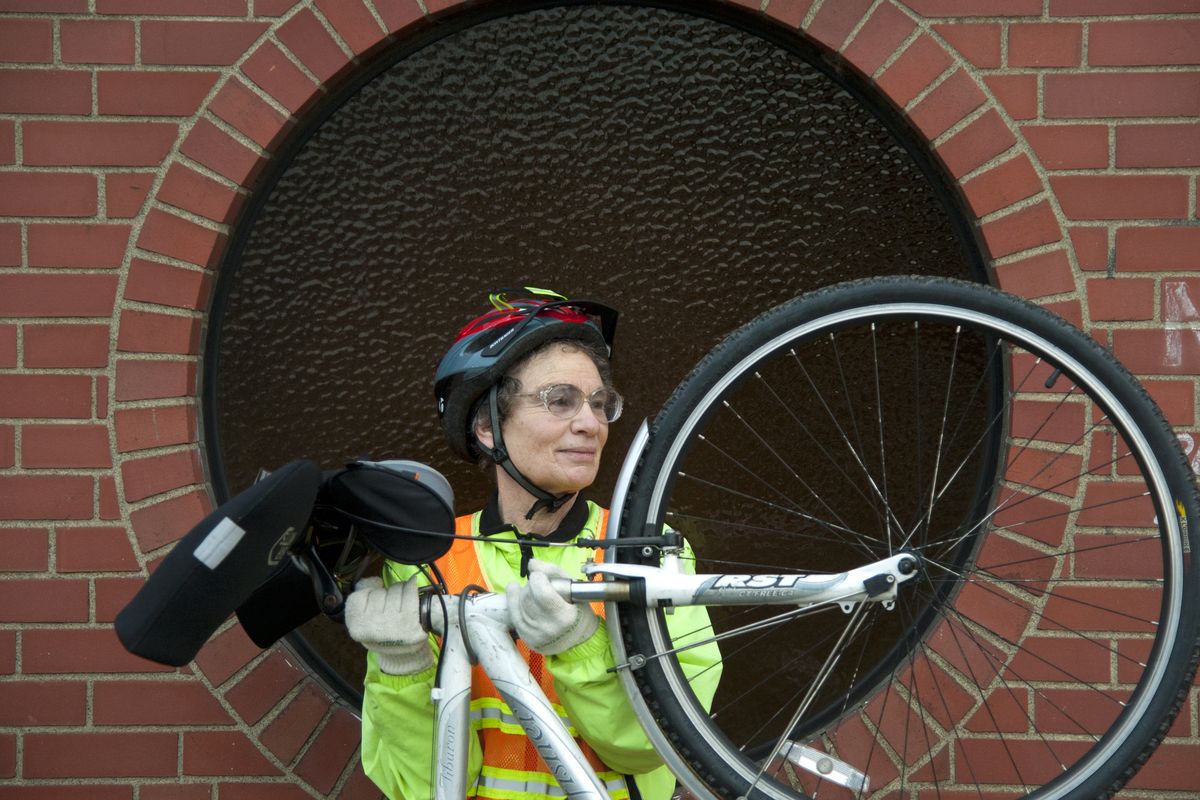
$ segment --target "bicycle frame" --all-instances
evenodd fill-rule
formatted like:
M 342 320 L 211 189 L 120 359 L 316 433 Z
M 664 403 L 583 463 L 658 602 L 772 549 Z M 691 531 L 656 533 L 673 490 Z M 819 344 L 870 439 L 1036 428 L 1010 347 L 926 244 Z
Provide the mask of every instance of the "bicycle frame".
M 422 619 L 427 628 L 443 637 L 438 686 L 432 691 L 435 705 L 436 765 L 435 800 L 459 800 L 466 796 L 470 729 L 471 654 L 475 656 L 570 799 L 605 800 L 610 795 L 575 743 L 521 657 L 511 637 L 505 595 L 486 593 L 471 595 L 425 595 L 422 604 Z M 633 602 L 650 607 L 705 605 L 779 604 L 804 609 L 835 603 L 848 613 L 868 602 L 893 603 L 898 585 L 918 574 L 916 557 L 903 553 L 836 575 L 780 574 L 776 575 L 686 574 L 679 568 L 678 554 L 668 554 L 662 567 L 619 564 L 591 564 L 584 567 L 587 574 L 608 576 L 611 580 L 591 582 L 551 581 L 563 597 L 574 602 Z M 616 666 L 618 670 L 637 669 L 646 658 L 635 654 Z M 768 762 L 785 753 L 782 741 Z

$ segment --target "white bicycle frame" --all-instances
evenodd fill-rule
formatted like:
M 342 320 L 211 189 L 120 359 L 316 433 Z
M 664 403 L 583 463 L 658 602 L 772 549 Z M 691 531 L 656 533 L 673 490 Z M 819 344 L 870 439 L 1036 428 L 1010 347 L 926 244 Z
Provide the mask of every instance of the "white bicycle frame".
M 513 643 L 504 594 L 425 595 L 421 614 L 425 626 L 442 637 L 438 683 L 432 698 L 435 705 L 435 800 L 462 800 L 468 792 L 472 652 L 570 800 L 608 800 L 609 793 L 569 733 Z M 866 603 L 893 604 L 898 585 L 917 576 L 916 557 L 903 553 L 836 575 L 780 574 L 687 574 L 682 570 L 678 553 L 665 549 L 662 567 L 611 563 L 585 564 L 584 573 L 607 579 L 587 582 L 553 579 L 552 584 L 565 599 L 579 603 L 605 601 L 616 663 L 630 701 L 650 740 L 680 781 L 701 800 L 717 800 L 674 752 L 650 720 L 649 712 L 629 673 L 646 662 L 644 654 L 625 654 L 616 630 L 617 602 L 634 602 L 646 608 L 760 604 L 786 605 L 802 609 L 835 603 L 848 613 L 862 610 Z M 852 767 L 806 747 L 781 741 L 766 762 L 784 757 L 797 766 L 847 786 L 864 788 L 865 777 Z M 611 508 L 620 510 L 632 468 L 648 436 L 644 422 L 627 456 Z M 616 539 L 619 513 L 613 512 L 607 538 Z

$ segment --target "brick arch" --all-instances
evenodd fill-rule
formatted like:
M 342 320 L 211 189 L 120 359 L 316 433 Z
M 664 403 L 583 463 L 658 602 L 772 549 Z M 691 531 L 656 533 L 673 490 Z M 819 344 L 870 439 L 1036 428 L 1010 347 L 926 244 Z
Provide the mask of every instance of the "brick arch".
M 180 537 L 212 508 L 198 441 L 198 360 L 201 333 L 217 266 L 224 253 L 231 230 L 271 156 L 286 142 L 295 122 L 374 54 L 425 26 L 428 17 L 415 2 L 374 0 L 374 13 L 360 2 L 317 2 L 296 7 L 265 28 L 231 70 L 209 88 L 151 193 L 147 210 L 134 232 L 135 248 L 118 303 L 118 349 L 112 411 L 117 454 L 115 490 L 126 505 L 135 540 L 142 553 L 157 553 Z M 754 3 L 730 1 L 731 6 L 750 5 L 772 23 L 808 37 L 839 55 L 903 112 L 937 154 L 980 222 L 980 235 L 990 251 L 999 285 L 1024 296 L 1039 297 L 1077 291 L 1070 247 L 1064 239 L 1052 193 L 1038 164 L 1026 153 L 995 87 L 981 85 L 965 67 L 981 44 L 924 23 L 914 10 L 921 2 L 771 2 L 764 12 Z M 245 779 L 286 777 L 327 795 L 342 783 L 341 797 L 376 796 L 353 760 L 358 742 L 357 721 L 281 647 L 263 653 L 231 622 L 198 654 L 190 687 L 178 693 L 209 709 L 219 730 L 184 733 L 185 771 L 190 737 L 197 751 L 232 753 L 226 763 L 197 766 Z M 450 12 L 463 3 L 425 1 L 428 14 Z M 1078 299 L 1055 304 L 1055 309 L 1079 322 Z

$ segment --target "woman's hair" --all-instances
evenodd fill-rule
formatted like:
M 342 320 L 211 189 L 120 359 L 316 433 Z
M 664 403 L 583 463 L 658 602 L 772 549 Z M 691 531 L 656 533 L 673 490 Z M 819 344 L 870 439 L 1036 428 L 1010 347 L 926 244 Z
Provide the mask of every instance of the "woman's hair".
M 587 355 L 596 367 L 603 385 L 609 388 L 612 384 L 612 374 L 611 367 L 607 354 L 602 347 L 577 339 L 555 339 L 544 343 L 527 354 L 510 368 L 498 384 L 497 403 L 501 424 L 508 418 L 514 397 L 521 393 L 523 387 L 518 379 L 512 376 L 534 358 L 556 347 L 563 352 L 579 352 Z M 491 392 L 485 392 L 479 402 L 472 416 L 471 432 L 491 426 L 491 415 L 488 397 Z M 479 463 L 487 465 L 493 462 L 485 455 L 481 455 Z

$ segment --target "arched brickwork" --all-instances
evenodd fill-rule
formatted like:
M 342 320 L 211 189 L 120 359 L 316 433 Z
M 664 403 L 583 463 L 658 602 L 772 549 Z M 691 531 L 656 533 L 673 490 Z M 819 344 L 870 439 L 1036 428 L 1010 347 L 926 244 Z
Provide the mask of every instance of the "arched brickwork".
M 158 557 L 211 508 L 198 434 L 197 365 L 205 311 L 230 228 L 269 159 L 305 111 L 376 53 L 458 8 L 445 0 L 0 0 L 0 543 L 0 776 L 10 797 L 216 798 L 377 797 L 357 763 L 357 724 L 280 648 L 262 654 L 232 622 L 183 670 L 162 668 L 123 653 L 110 624 Z M 1043 302 L 1090 330 L 1133 366 L 1185 436 L 1194 431 L 1198 341 L 1191 272 L 1200 267 L 1196 180 L 1200 167 L 1200 16 L 1165 0 L 730 0 L 838 53 L 905 113 L 959 183 L 1001 287 Z M 1195 691 L 1169 738 L 1127 796 L 1194 796 L 1200 740 Z

